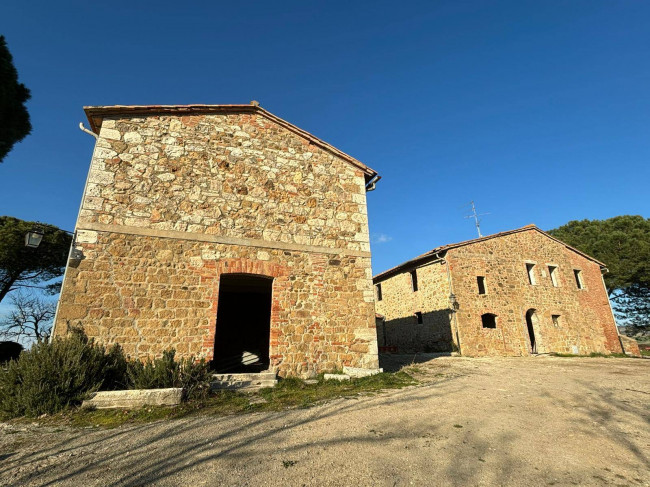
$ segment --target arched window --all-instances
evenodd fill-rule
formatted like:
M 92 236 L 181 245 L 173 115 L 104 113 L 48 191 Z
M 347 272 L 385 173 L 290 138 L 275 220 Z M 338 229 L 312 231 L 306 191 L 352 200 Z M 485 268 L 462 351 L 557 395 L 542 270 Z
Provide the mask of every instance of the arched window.
M 496 321 L 497 315 L 490 313 L 486 313 L 481 316 L 482 323 L 482 327 L 484 328 L 488 328 L 495 329 L 496 327 Z

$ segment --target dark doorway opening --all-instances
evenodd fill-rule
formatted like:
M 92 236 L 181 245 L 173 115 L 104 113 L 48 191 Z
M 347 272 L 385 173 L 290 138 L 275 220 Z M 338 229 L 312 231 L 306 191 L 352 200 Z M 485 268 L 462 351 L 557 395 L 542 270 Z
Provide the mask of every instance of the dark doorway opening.
M 534 328 L 534 324 L 537 320 L 535 309 L 529 309 L 526 313 L 526 321 L 530 344 L 531 354 L 537 354 L 537 348 L 535 335 Z
M 269 369 L 270 324 L 271 314 L 272 286 L 273 279 L 268 277 L 243 274 L 224 274 L 220 279 L 215 337 L 213 367 L 218 372 L 258 372 Z

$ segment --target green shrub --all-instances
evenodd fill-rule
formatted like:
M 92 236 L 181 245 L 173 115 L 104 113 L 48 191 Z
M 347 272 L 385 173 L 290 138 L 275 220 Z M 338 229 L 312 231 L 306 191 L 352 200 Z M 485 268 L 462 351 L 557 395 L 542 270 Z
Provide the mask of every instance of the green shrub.
M 208 395 L 210 384 L 210 371 L 207 363 L 203 360 L 195 362 L 194 358 L 175 360 L 175 350 L 170 349 L 163 352 L 162 357 L 144 362 L 137 361 L 129 362 L 127 372 L 129 388 L 138 389 L 150 389 L 159 388 L 182 387 L 186 398 L 201 398 Z
M 18 360 L 10 362 L 6 370 L 0 370 L 0 413 L 8 417 L 31 416 L 55 413 L 67 407 L 80 404 L 88 393 L 102 389 L 107 390 L 124 387 L 127 361 L 122 350 L 117 344 L 109 350 L 89 339 L 82 332 L 75 331 L 65 338 L 57 338 L 49 342 L 41 342 L 34 344 L 30 350 L 22 352 Z
M 10 362 L 5 370 L 0 368 L 0 415 L 5 417 L 36 416 L 43 414 L 52 414 L 71 406 L 79 405 L 88 394 L 100 390 L 131 389 L 145 389 L 175 387 L 183 387 L 185 398 L 205 398 L 210 390 L 210 371 L 206 361 L 195 362 L 193 358 L 175 360 L 175 350 L 164 351 L 162 358 L 145 362 L 135 361 L 127 362 L 121 346 L 115 345 L 109 349 L 97 344 L 78 329 L 72 329 L 67 337 L 34 344 L 30 350 L 22 352 L 19 358 Z

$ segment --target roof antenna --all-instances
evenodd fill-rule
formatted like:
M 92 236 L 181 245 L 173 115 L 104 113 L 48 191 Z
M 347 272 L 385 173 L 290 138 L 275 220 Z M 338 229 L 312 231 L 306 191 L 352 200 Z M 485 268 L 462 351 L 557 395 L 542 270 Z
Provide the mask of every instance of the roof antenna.
M 463 218 L 472 218 L 474 219 L 479 238 L 484 237 L 481 233 L 480 226 L 480 222 L 481 220 L 477 217 L 481 216 L 488 215 L 491 213 L 487 213 L 477 214 L 474 201 L 471 201 L 470 203 L 472 211 L 472 214 L 466 216 Z

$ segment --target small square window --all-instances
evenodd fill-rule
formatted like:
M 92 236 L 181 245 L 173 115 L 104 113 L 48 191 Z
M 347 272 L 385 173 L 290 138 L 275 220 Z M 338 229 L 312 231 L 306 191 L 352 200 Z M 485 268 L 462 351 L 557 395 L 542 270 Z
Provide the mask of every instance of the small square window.
M 582 289 L 584 288 L 584 284 L 582 278 L 582 271 L 577 269 L 574 269 L 574 275 L 577 287 L 577 289 Z
M 554 287 L 558 287 L 557 272 L 557 266 L 548 265 L 548 269 L 552 284 Z
M 486 288 L 485 277 L 483 276 L 477 276 L 478 294 L 481 295 L 485 295 L 486 293 Z
M 555 327 L 559 327 L 560 325 L 560 315 L 551 315 L 552 319 L 552 322 Z
M 382 291 L 381 284 L 378 284 L 376 285 L 377 301 L 382 301 L 383 297 L 382 295 Z
M 534 274 L 534 270 L 535 264 L 530 263 L 526 263 L 526 269 L 528 277 L 529 283 L 529 284 L 534 285 L 536 284 L 535 276 Z
M 496 329 L 496 321 L 497 315 L 490 313 L 486 313 L 481 316 L 482 326 L 484 328 Z
M 418 283 L 417 272 L 418 271 L 414 270 L 410 272 L 411 277 L 412 291 L 414 292 L 418 291 Z
M 423 317 L 422 312 L 416 312 L 415 315 L 418 324 L 423 324 Z

